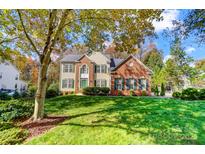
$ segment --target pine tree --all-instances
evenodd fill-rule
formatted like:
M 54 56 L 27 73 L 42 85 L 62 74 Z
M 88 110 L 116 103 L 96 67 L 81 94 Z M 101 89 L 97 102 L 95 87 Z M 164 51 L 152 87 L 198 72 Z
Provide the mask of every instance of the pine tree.
M 155 92 L 155 96 L 159 96 L 159 92 L 158 87 L 156 84 L 155 90 L 154 94 Z
M 165 96 L 165 88 L 163 82 L 161 85 L 161 89 L 160 96 Z

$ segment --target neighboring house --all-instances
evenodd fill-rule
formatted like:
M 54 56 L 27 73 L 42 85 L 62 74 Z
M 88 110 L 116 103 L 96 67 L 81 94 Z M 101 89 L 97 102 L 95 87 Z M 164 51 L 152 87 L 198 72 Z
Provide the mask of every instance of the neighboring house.
M 9 91 L 7 92 L 11 91 L 18 90 L 18 92 L 22 92 L 26 90 L 27 86 L 27 84 L 23 81 L 19 79 L 20 74 L 16 67 L 9 62 L 7 61 L 3 62 L 0 62 L 0 91 Z
M 105 55 L 100 52 L 95 52 L 90 55 L 67 55 L 61 60 L 60 71 L 60 91 L 64 93 L 67 92 L 82 93 L 83 88 L 88 87 L 110 87 L 112 95 L 118 95 L 119 91 L 124 95 L 130 95 L 130 91 L 133 91 L 137 95 L 141 95 L 144 90 L 149 96 L 151 93 L 151 87 L 150 83 L 151 77 L 151 70 L 145 66 L 142 62 L 138 60 L 135 56 L 131 55 L 125 59 L 110 58 L 106 55 Z

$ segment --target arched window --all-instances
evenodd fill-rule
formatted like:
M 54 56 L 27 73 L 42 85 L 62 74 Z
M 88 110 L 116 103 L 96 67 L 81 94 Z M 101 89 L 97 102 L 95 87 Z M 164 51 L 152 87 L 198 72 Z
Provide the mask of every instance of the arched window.
M 87 74 L 88 72 L 88 70 L 87 65 L 83 65 L 80 70 L 80 73 L 83 74 Z

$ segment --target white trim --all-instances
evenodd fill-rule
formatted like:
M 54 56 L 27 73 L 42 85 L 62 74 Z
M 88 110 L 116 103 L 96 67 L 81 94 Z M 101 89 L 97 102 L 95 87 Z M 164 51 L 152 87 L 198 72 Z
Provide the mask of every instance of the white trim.
M 83 63 L 79 68 L 79 82 L 78 87 L 79 85 L 79 90 L 83 89 L 80 87 L 81 77 L 81 71 L 80 73 L 82 66 L 86 65 L 86 66 L 88 69 L 88 79 L 87 77 L 88 81 L 88 88 L 89 86 L 89 74 L 90 76 L 89 68 L 87 64 Z M 86 79 L 86 78 L 85 77 L 85 79 Z

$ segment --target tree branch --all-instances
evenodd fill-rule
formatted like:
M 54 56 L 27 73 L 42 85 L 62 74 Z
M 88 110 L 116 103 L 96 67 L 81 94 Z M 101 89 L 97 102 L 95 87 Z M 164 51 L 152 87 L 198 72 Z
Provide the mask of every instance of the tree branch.
M 4 43 L 7 43 L 12 41 L 18 38 L 19 37 L 13 37 L 15 38 L 7 39 L 0 41 L 0 45 Z
M 23 30 L 25 34 L 27 39 L 28 39 L 32 46 L 35 52 L 40 56 L 41 56 L 41 55 L 37 49 L 34 43 L 31 38 L 28 34 L 24 24 L 22 18 L 20 10 L 17 10 L 20 20 L 21 24 L 23 28 Z

